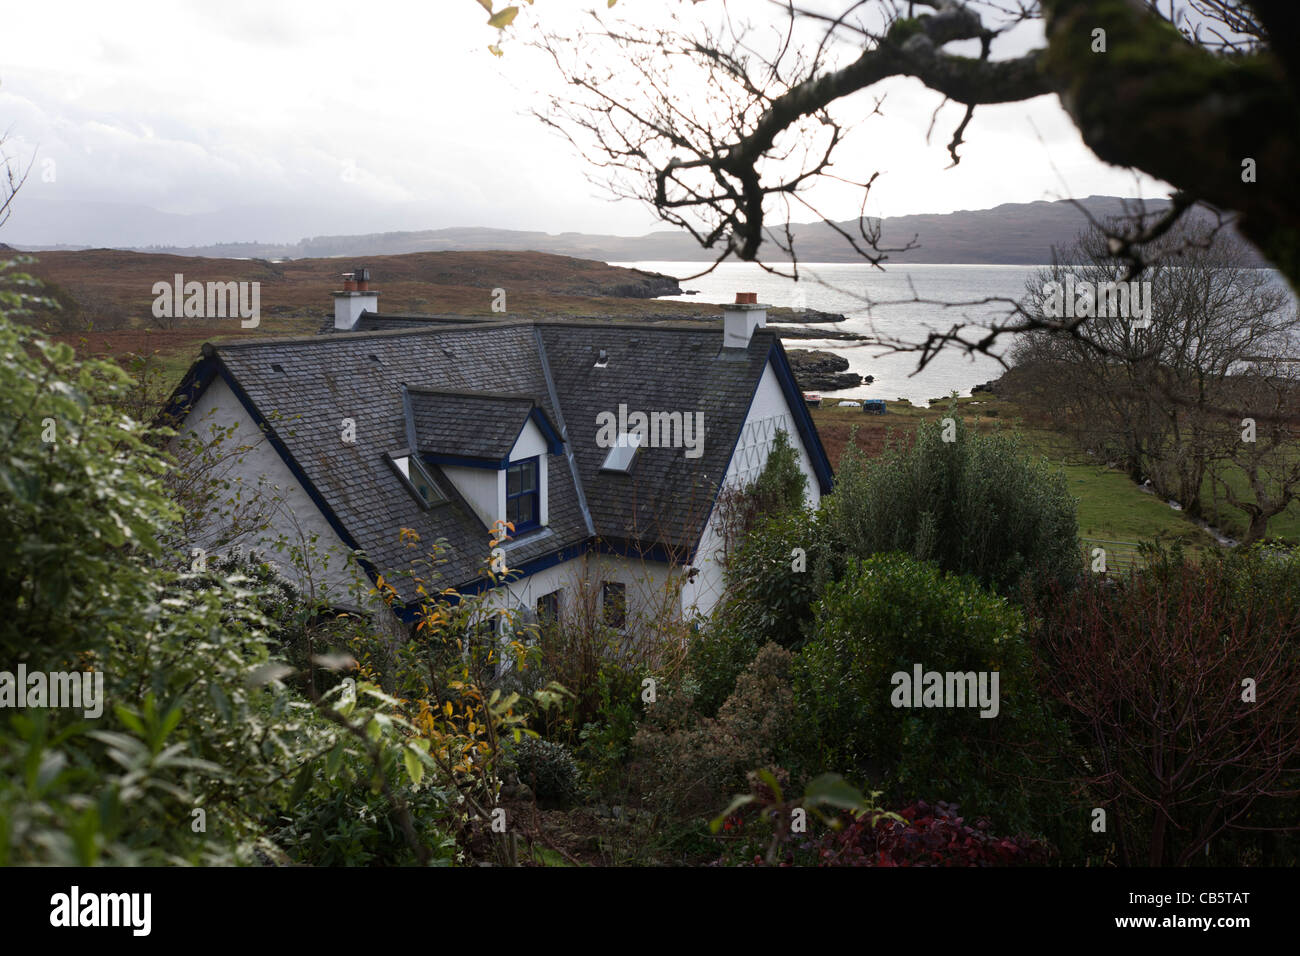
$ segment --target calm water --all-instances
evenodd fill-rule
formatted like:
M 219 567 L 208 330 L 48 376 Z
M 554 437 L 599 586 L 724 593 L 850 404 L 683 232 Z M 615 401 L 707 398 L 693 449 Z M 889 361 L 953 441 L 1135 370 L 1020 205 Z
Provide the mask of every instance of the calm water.
M 1019 300 L 1024 294 L 1026 281 L 1037 274 L 1038 266 L 960 265 L 922 265 L 892 266 L 885 272 L 857 263 L 801 263 L 799 282 L 773 275 L 751 263 L 724 263 L 707 276 L 682 281 L 682 287 L 699 293 L 670 298 L 701 303 L 733 303 L 736 292 L 757 292 L 760 303 L 848 315 L 848 321 L 824 327 L 920 343 L 929 330 L 944 330 L 969 319 L 986 321 L 1009 314 L 1007 303 L 981 303 L 987 299 Z M 968 357 L 950 345 L 917 373 L 917 353 L 890 353 L 877 345 L 829 340 L 786 340 L 787 348 L 821 348 L 846 357 L 853 372 L 874 376 L 874 384 L 830 394 L 840 397 L 906 398 L 919 404 L 954 391 L 968 395 L 971 387 L 997 377 L 1003 371 L 995 359 L 984 356 Z M 706 264 L 679 262 L 612 263 L 682 277 L 700 271 Z M 1003 353 L 1012 345 L 1012 336 L 1000 337 L 997 349 Z M 942 302 L 968 304 L 943 306 Z

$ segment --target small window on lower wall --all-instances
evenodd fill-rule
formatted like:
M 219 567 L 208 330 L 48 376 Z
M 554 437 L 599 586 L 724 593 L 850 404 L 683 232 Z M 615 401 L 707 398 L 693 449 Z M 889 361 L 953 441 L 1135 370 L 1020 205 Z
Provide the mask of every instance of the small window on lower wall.
M 558 624 L 560 620 L 560 613 L 562 590 L 556 590 L 539 597 L 536 606 L 536 612 L 539 625 L 544 628 Z
M 625 627 L 627 617 L 626 586 L 623 582 L 603 582 L 602 590 L 603 617 L 606 625 L 620 629 Z
M 500 641 L 504 615 L 497 613 L 479 619 L 471 624 L 469 631 L 470 644 L 483 649 L 491 649 Z

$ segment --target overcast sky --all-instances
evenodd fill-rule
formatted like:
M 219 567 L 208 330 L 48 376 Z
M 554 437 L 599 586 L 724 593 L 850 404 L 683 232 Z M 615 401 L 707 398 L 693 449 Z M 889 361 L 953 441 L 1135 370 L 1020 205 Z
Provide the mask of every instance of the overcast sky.
M 124 3 L 46 0 L 10 6 L 0 38 L 0 129 L 8 130 L 10 154 L 37 161 L 0 242 L 140 243 L 119 211 L 54 216 L 50 201 L 126 203 L 198 218 L 200 241 L 287 241 L 314 235 L 475 225 L 534 230 L 637 234 L 660 227 L 644 205 L 609 201 L 584 176 L 586 167 L 570 146 L 525 112 L 557 79 L 516 38 L 499 60 L 485 49 L 496 38 L 474 0 L 372 0 L 363 4 L 316 0 L 128 0 Z M 882 84 L 887 104 L 850 142 L 838 161 L 847 174 L 882 172 L 867 212 L 876 215 L 935 212 L 1095 194 L 1162 196 L 1160 184 L 1108 167 L 1089 153 L 1054 97 L 976 111 L 959 167 L 949 170 L 945 144 L 961 111 L 947 106 L 928 147 L 924 135 L 940 98 L 909 79 Z M 593 0 L 538 0 L 534 12 L 560 27 Z M 840 220 L 858 214 L 858 198 L 846 190 L 821 196 L 823 210 Z M 620 8 L 655 19 L 672 0 L 623 0 Z M 146 218 L 135 222 L 139 230 L 164 229 Z M 1032 27 L 1011 45 L 1035 43 Z M 766 4 L 752 0 L 753 16 L 766 16 Z

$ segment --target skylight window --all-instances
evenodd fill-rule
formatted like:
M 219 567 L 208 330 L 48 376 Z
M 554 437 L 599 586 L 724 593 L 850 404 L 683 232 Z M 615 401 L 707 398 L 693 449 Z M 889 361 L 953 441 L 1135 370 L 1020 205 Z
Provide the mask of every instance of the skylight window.
M 616 443 L 609 451 L 600 470 L 628 473 L 631 468 L 643 440 L 639 432 L 632 433 L 620 433 Z
M 446 497 L 432 479 L 418 457 L 404 455 L 402 456 L 392 456 L 391 460 L 398 471 L 405 480 L 409 490 L 427 507 L 447 501 Z

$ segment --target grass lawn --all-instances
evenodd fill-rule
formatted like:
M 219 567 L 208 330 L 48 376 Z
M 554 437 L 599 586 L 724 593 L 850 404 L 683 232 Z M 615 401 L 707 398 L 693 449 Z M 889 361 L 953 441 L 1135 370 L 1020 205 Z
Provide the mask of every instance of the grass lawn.
M 1203 506 L 1208 520 L 1232 536 L 1240 538 L 1245 532 L 1248 523 L 1243 513 L 1222 500 L 1216 500 L 1216 489 L 1208 478 L 1202 486 Z M 1281 538 L 1291 542 L 1300 542 L 1300 501 L 1293 501 L 1285 511 L 1269 520 L 1268 537 Z M 1237 496 L 1248 501 L 1252 498 L 1245 475 L 1236 468 L 1225 473 L 1225 479 Z
M 1059 466 L 1066 474 L 1071 493 L 1078 499 L 1079 534 L 1082 538 L 1131 543 L 1152 539 L 1168 543 L 1180 541 L 1189 549 L 1217 548 L 1215 540 L 1183 514 L 1156 497 L 1141 490 L 1126 474 L 1103 466 L 1080 462 L 1081 454 L 1061 436 L 1043 429 L 1025 427 L 1020 420 L 1020 410 L 1009 401 L 981 396 L 957 399 L 957 409 L 969 425 L 985 431 L 1004 426 L 1020 430 L 1032 448 Z M 885 416 L 865 415 L 860 409 L 831 407 L 810 410 L 833 463 L 837 463 L 848 442 L 850 430 L 857 426 L 853 442 L 869 454 L 879 454 L 889 433 L 905 435 L 913 431 L 919 422 L 949 415 L 947 401 L 928 408 L 890 402 Z

